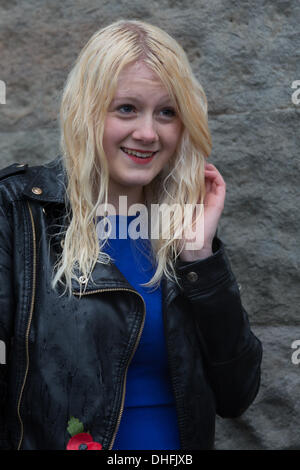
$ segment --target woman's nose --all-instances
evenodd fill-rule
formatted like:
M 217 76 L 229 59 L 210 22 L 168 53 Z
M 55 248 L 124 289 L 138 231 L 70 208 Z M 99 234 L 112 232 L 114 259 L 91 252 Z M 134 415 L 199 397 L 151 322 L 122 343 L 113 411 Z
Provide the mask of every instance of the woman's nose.
M 142 141 L 146 143 L 157 142 L 159 139 L 155 123 L 152 116 L 146 116 L 144 117 L 139 118 L 141 119 L 136 120 L 136 126 L 134 132 L 132 133 L 132 137 L 137 140 Z

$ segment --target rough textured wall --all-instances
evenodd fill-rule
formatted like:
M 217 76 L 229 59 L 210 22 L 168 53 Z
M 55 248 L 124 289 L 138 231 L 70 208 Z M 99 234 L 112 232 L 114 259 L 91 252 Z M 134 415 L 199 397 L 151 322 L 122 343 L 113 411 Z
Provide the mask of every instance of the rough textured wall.
M 0 166 L 4 167 L 14 162 L 38 164 L 54 159 L 60 150 L 57 119 L 61 89 L 76 56 L 93 32 L 121 17 L 141 19 L 162 27 L 177 38 L 186 51 L 208 97 L 210 126 L 213 139 L 213 151 L 210 159 L 222 173 L 227 184 L 227 198 L 219 233 L 226 245 L 237 278 L 241 286 L 242 299 L 256 333 L 263 342 L 264 350 L 261 389 L 254 403 L 241 418 L 233 420 L 217 420 L 216 449 L 300 449 L 299 433 L 294 431 L 300 427 L 299 381 L 300 367 L 291 361 L 291 343 L 300 337 L 299 240 L 299 165 L 297 139 L 299 124 L 300 104 L 292 103 L 292 82 L 300 79 L 300 6 L 298 0 L 252 0 L 240 2 L 236 0 L 154 0 L 150 2 L 142 0 L 78 1 L 0 0 L 0 79 L 6 83 L 6 104 L 0 104 Z

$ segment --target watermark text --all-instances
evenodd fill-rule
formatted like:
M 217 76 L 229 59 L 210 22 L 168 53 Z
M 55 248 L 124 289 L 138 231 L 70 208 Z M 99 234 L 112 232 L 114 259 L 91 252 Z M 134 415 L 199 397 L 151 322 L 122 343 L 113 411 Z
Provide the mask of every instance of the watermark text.
M 0 340 L 0 364 L 4 365 L 5 363 L 6 365 L 6 346 L 4 341 L 2 340 Z
M 300 80 L 295 80 L 294 82 L 293 80 L 291 87 L 292 89 L 296 89 L 297 90 L 292 93 L 292 100 L 293 104 L 297 105 L 300 104 Z
M 4 81 L 0 80 L 0 104 L 6 104 L 6 85 Z
M 185 250 L 198 250 L 202 248 L 204 244 L 204 209 L 203 204 L 185 204 L 183 208 L 180 204 L 150 204 L 150 214 L 147 206 L 143 204 L 133 204 L 127 208 L 127 196 L 119 196 L 119 207 L 118 212 L 113 204 L 102 204 L 98 206 L 97 211 L 98 221 L 96 227 L 97 234 L 100 239 L 108 237 L 114 239 L 125 239 L 130 238 L 134 240 L 139 238 L 146 239 L 150 237 L 152 239 L 185 239 Z M 119 218 L 118 235 L 117 232 L 117 224 L 115 223 L 117 214 L 123 216 Z
M 292 342 L 291 347 L 291 348 L 296 350 L 291 354 L 291 361 L 294 365 L 298 365 L 300 362 L 300 340 L 296 340 Z
M 182 454 L 184 455 L 176 454 L 153 454 L 147 455 L 146 459 L 144 455 L 142 456 L 123 456 L 116 454 L 109 456 L 107 460 L 107 464 L 112 465 L 124 465 L 129 466 L 129 465 L 133 468 L 138 468 L 142 464 L 143 466 L 152 465 L 167 465 L 172 467 L 176 467 L 179 465 L 189 465 L 193 463 L 193 458 L 191 454 Z

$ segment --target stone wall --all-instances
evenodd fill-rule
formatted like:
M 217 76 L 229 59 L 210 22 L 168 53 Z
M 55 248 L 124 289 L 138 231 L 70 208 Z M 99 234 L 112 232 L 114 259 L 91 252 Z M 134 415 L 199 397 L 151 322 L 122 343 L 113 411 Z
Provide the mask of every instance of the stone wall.
M 250 0 L 241 2 L 236 0 L 155 0 L 149 1 L 105 0 L 70 1 L 0 0 L 0 79 L 6 83 L 6 104 L 0 104 L 0 168 L 15 162 L 39 164 L 52 160 L 59 153 L 58 114 L 61 91 L 65 80 L 79 52 L 93 32 L 119 18 L 142 19 L 165 29 L 178 40 L 187 52 L 194 70 L 206 92 L 209 105 L 209 118 L 213 141 L 213 151 L 210 159 L 222 173 L 227 184 L 226 204 L 218 233 L 227 246 L 233 269 L 240 284 L 243 303 L 248 312 L 254 331 L 262 341 L 264 349 L 261 389 L 254 403 L 241 418 L 233 420 L 217 419 L 216 449 L 300 449 L 300 406 L 298 399 L 300 365 L 293 364 L 291 343 L 300 338 L 299 239 L 299 140 L 296 135 L 299 128 L 300 103 L 292 102 L 292 83 L 300 78 L 300 6 L 298 0 Z

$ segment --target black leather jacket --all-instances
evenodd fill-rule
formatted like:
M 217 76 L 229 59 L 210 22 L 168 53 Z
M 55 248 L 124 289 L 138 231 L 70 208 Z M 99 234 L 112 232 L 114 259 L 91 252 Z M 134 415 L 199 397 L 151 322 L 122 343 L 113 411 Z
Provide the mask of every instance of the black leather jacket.
M 144 300 L 127 281 L 114 264 L 97 264 L 93 274 L 93 282 L 89 281 L 85 295 L 79 299 L 80 286 L 74 282 L 72 298 L 61 297 L 51 289 L 50 283 L 53 265 L 61 248 L 60 236 L 55 234 L 54 227 L 64 214 L 64 174 L 59 157 L 47 165 L 30 167 L 26 165 L 14 164 L 0 171 L 0 339 L 6 347 L 5 364 L 1 364 L 0 388 L 1 410 L 1 448 L 22 449 L 65 449 L 68 440 L 67 423 L 71 416 L 79 418 L 96 441 L 102 444 L 104 449 L 112 448 L 122 413 L 125 395 L 127 371 L 140 339 L 146 314 Z M 241 304 L 239 289 L 221 240 L 215 236 L 212 257 L 191 263 L 177 262 L 176 268 L 181 280 L 180 287 L 164 277 L 162 281 L 164 326 L 168 353 L 169 370 L 175 398 L 182 449 L 213 449 L 216 412 L 223 417 L 237 417 L 249 406 L 256 396 L 259 387 L 262 350 L 260 342 L 250 330 L 246 312 Z

